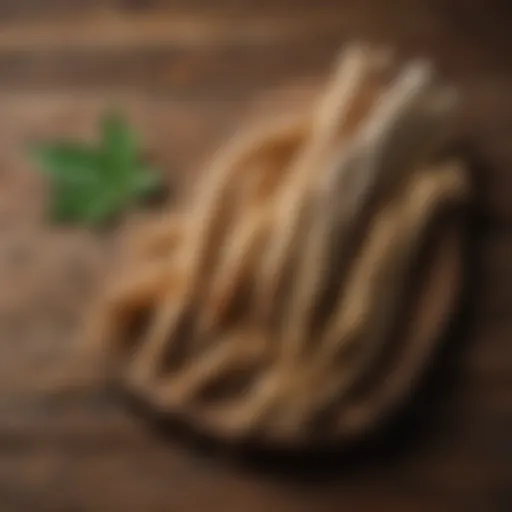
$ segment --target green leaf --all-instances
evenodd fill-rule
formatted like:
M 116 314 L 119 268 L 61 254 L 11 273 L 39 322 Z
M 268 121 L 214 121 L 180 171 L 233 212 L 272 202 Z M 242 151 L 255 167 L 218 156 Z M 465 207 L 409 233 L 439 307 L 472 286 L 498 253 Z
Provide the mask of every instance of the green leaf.
M 112 189 L 104 189 L 98 191 L 91 199 L 84 210 L 83 215 L 83 219 L 87 224 L 96 225 L 114 216 L 123 209 L 127 202 L 126 197 Z
M 49 177 L 51 186 L 51 218 L 55 221 L 81 223 L 94 226 L 100 224 L 134 204 L 136 200 L 156 191 L 164 184 L 160 175 L 141 161 L 136 136 L 120 113 L 109 113 L 102 118 L 100 143 L 95 147 L 81 142 L 57 141 L 44 143 L 33 148 L 32 153 L 39 164 L 42 171 Z
M 69 182 L 57 181 L 52 184 L 52 201 L 50 209 L 51 219 L 56 222 L 80 222 L 91 201 L 90 193 L 91 189 L 88 187 L 81 187 Z
M 48 174 L 52 175 L 55 179 L 80 183 L 86 183 L 96 179 L 100 161 L 98 152 L 91 148 L 71 142 L 58 142 L 54 143 L 42 144 L 32 147 L 32 153 L 40 165 L 42 170 Z
M 137 165 L 138 145 L 136 137 L 122 116 L 117 112 L 113 112 L 104 116 L 102 120 L 102 136 L 101 149 L 104 160 L 105 158 L 106 171 L 117 176 L 121 176 L 132 173 Z

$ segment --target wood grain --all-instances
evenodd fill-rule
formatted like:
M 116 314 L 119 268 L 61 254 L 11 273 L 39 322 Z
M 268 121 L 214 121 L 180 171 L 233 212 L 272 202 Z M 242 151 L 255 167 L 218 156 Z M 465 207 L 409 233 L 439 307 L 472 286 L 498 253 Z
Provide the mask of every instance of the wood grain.
M 512 505 L 512 228 L 512 59 L 512 8 L 507 0 L 389 0 L 254 1 L 172 0 L 3 0 L 0 4 L 0 360 L 0 506 L 2 511 L 246 511 L 424 511 L 508 511 Z M 151 158 L 167 170 L 169 181 L 185 185 L 212 151 L 244 121 L 266 105 L 286 100 L 289 85 L 304 89 L 326 71 L 339 46 L 353 38 L 396 44 L 401 56 L 420 54 L 432 57 L 461 90 L 464 101 L 460 119 L 461 133 L 478 159 L 479 195 L 474 219 L 473 274 L 467 302 L 429 378 L 399 422 L 353 454 L 334 456 L 302 475 L 273 459 L 263 472 L 234 465 L 208 450 L 193 450 L 180 438 L 163 439 L 150 432 L 114 401 L 99 397 L 51 400 L 35 390 L 38 375 L 67 352 L 80 324 L 80 317 L 105 272 L 116 262 L 116 236 L 48 227 L 43 221 L 45 185 L 22 154 L 28 141 L 55 135 L 92 137 L 99 114 L 110 103 L 124 104 L 132 121 L 142 130 Z

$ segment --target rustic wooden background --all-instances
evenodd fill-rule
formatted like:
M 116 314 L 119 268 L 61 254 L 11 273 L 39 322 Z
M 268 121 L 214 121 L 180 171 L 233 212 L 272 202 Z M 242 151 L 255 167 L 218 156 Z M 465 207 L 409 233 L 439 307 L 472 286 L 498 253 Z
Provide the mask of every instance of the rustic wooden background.
M 505 512 L 512 509 L 512 5 L 503 0 L 0 0 L 0 511 L 28 511 L 97 512 L 215 511 L 222 512 L 297 511 L 436 511 Z M 145 136 L 153 158 L 177 181 L 266 99 L 324 74 L 341 44 L 354 38 L 396 44 L 402 56 L 420 54 L 435 58 L 440 68 L 458 84 L 465 100 L 460 129 L 480 159 L 481 192 L 475 215 L 475 283 L 462 317 L 435 369 L 400 423 L 355 454 L 328 461 L 329 471 L 316 470 L 300 475 L 286 467 L 272 472 L 243 467 L 177 440 L 161 440 L 108 400 L 81 400 L 55 403 L 30 389 L 39 372 L 64 351 L 76 330 L 80 312 L 92 295 L 110 256 L 113 237 L 48 227 L 43 221 L 44 185 L 23 156 L 25 143 L 37 137 L 92 135 L 99 112 L 112 101 L 122 103 Z

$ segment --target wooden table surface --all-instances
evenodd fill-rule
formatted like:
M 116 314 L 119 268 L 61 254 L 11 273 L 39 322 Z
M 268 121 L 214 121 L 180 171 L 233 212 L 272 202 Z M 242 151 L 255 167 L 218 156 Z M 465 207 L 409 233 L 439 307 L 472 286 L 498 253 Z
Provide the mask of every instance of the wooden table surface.
M 0 0 L 0 511 L 182 512 L 429 511 L 506 512 L 512 508 L 512 4 L 505 0 L 47 0 Z M 479 195 L 474 218 L 473 276 L 466 305 L 429 378 L 399 422 L 354 453 L 318 462 L 301 460 L 268 469 L 269 463 L 240 466 L 218 452 L 194 447 L 180 439 L 164 439 L 147 430 L 144 424 L 107 399 L 81 399 L 55 402 L 30 389 L 43 369 L 65 352 L 79 325 L 78 318 L 112 259 L 112 235 L 49 227 L 42 219 L 45 196 L 43 183 L 23 156 L 24 144 L 34 138 L 60 135 L 90 136 L 101 111 L 114 101 L 122 104 L 146 138 L 148 151 L 173 181 L 188 175 L 242 120 L 258 111 L 269 97 L 285 99 L 289 86 L 304 86 L 328 71 L 330 62 L 342 44 L 354 38 L 396 44 L 401 56 L 428 55 L 459 86 L 464 100 L 460 129 L 481 161 Z M 296 469 L 310 464 L 309 472 Z

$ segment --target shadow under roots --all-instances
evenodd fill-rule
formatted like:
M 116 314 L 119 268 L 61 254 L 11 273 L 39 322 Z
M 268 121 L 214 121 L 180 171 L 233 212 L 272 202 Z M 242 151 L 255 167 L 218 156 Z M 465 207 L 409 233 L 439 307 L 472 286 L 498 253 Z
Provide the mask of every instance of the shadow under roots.
M 468 228 L 466 232 L 463 288 L 458 306 L 429 367 L 407 403 L 392 415 L 392 419 L 366 435 L 358 442 L 349 446 L 306 447 L 298 451 L 262 448 L 255 443 L 233 444 L 220 443 L 205 434 L 176 419 L 150 409 L 147 405 L 131 396 L 124 396 L 133 411 L 149 423 L 153 431 L 164 437 L 172 436 L 197 453 L 223 459 L 237 468 L 278 478 L 311 483 L 324 483 L 332 479 L 370 467 L 387 466 L 405 456 L 412 448 L 434 432 L 442 415 L 442 407 L 450 400 L 458 378 L 456 362 L 464 346 L 474 313 L 475 301 L 481 286 L 481 267 L 480 240 L 487 227 L 488 222 L 480 211 L 486 187 L 484 181 L 485 169 L 477 155 L 469 152 L 468 148 L 461 148 L 465 157 L 472 164 L 470 169 L 477 196 L 468 213 Z

